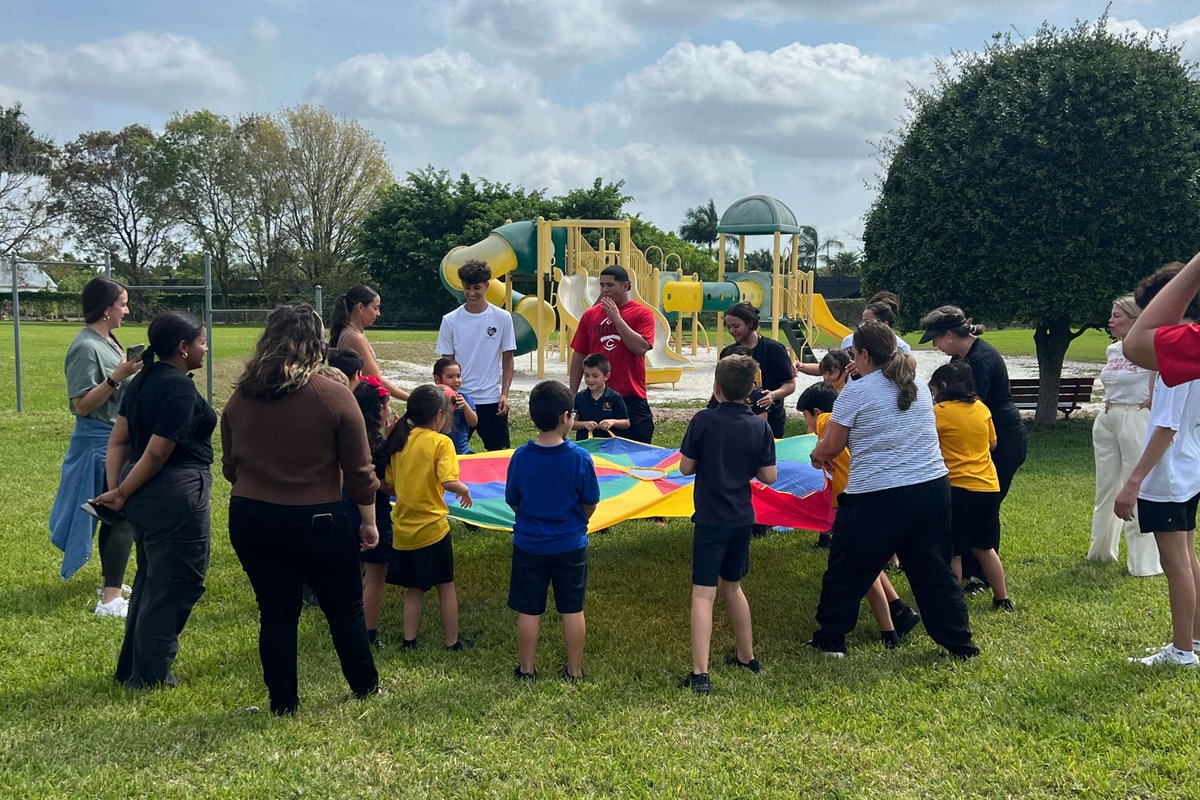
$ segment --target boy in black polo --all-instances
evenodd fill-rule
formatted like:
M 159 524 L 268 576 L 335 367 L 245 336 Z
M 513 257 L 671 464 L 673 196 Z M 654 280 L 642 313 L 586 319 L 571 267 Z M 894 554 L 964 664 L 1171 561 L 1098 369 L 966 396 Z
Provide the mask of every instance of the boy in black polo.
M 530 417 L 540 432 L 536 438 L 516 449 L 509 463 L 504 500 L 514 509 L 513 552 L 508 605 L 517 612 L 518 665 L 513 672 L 516 680 L 536 680 L 535 659 L 541 619 L 546 607 L 547 590 L 552 583 L 556 607 L 562 618 L 568 660 L 560 675 L 571 682 L 583 678 L 582 662 L 586 631 L 584 604 L 588 568 L 587 547 L 588 521 L 600 500 L 598 483 L 590 453 L 566 439 L 573 423 L 570 389 L 557 381 L 545 381 L 535 386 L 529 397 Z
M 572 427 L 576 432 L 576 440 L 581 441 L 593 436 L 600 438 L 612 437 L 611 430 L 626 431 L 630 426 L 629 414 L 624 399 L 606 385 L 611 368 L 610 363 L 602 354 L 591 354 L 584 359 L 583 380 L 586 388 L 577 393 L 574 406 L 576 417 Z
M 691 622 L 692 670 L 681 685 L 703 695 L 710 691 L 708 668 L 714 602 L 719 587 L 725 601 L 727 614 L 734 632 L 737 651 L 726 658 L 726 663 L 758 673 L 762 667 L 754 656 L 750 609 L 740 584 L 748 571 L 750 536 L 756 520 L 751 498 L 750 481 L 755 478 L 768 485 L 777 477 L 774 437 L 766 420 L 754 414 L 745 402 L 755 382 L 758 364 L 746 355 L 731 355 L 720 360 L 716 368 L 714 395 L 720 404 L 714 409 L 701 410 L 691 420 L 681 446 L 680 473 L 695 476 Z

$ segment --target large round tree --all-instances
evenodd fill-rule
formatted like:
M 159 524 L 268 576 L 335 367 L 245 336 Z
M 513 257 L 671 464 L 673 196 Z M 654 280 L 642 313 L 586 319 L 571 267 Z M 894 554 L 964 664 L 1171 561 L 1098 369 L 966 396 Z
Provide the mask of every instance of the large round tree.
M 890 288 L 902 294 L 907 308 L 915 312 L 946 303 L 959 305 L 976 318 L 1033 324 L 1041 384 L 1037 422 L 1053 422 L 1063 360 L 1070 342 L 1086 328 L 1103 326 L 1113 297 L 1132 290 L 1138 280 L 1165 262 L 1187 257 L 1200 246 L 1200 89 L 1177 49 L 1160 37 L 1113 34 L 1102 20 L 1063 31 L 1045 26 L 1031 39 L 1019 42 L 999 35 L 980 53 L 960 53 L 939 69 L 933 89 L 912 91 L 907 121 L 882 150 L 887 170 L 866 221 L 864 281 L 871 288 Z

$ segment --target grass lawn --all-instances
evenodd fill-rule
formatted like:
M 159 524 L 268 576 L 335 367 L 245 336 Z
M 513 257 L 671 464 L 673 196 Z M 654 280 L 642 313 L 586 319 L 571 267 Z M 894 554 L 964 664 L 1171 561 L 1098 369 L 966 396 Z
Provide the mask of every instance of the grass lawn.
M 5 508 L 0 527 L 0 797 L 518 797 L 567 796 L 774 797 L 1193 797 L 1200 778 L 1190 718 L 1197 690 L 1196 673 L 1133 670 L 1124 658 L 1170 638 L 1164 580 L 1128 578 L 1119 564 L 1086 564 L 1093 473 L 1088 422 L 1079 420 L 1031 433 L 1030 456 L 1004 508 L 1006 565 L 1017 614 L 992 614 L 988 598 L 971 599 L 972 625 L 984 655 L 967 665 L 949 661 L 919 629 L 899 651 L 885 651 L 865 610 L 846 659 L 838 662 L 806 650 L 826 552 L 813 549 L 811 532 L 781 534 L 754 542 L 751 572 L 746 581 L 764 672 L 757 677 L 714 666 L 714 695 L 699 699 L 674 687 L 688 667 L 689 523 L 627 523 L 592 542 L 586 682 L 572 687 L 552 677 L 563 661 L 560 627 L 553 612 L 546 617 L 538 661 L 544 679 L 532 688 L 514 685 L 515 619 L 505 605 L 510 547 L 505 535 L 454 529 L 463 635 L 478 641 L 474 651 L 442 652 L 434 600 L 428 604 L 418 652 L 399 652 L 400 596 L 387 596 L 382 630 L 391 645 L 377 657 L 386 695 L 358 704 L 348 697 L 320 612 L 305 611 L 300 632 L 301 713 L 286 721 L 242 710 L 267 704 L 259 670 L 255 600 L 226 536 L 228 484 L 214 481 L 213 557 L 207 590 L 181 640 L 178 690 L 133 695 L 110 680 L 122 633 L 119 623 L 92 618 L 98 558 L 67 583 L 58 578 L 60 555 L 48 542 L 46 521 L 72 422 L 63 395 L 62 359 L 75 325 L 23 325 L 27 413 L 13 413 L 11 328 L 0 328 L 0 486 Z M 217 405 L 257 336 L 254 329 L 217 329 Z M 378 332 L 371 337 L 384 358 L 430 346 L 432 335 Z M 677 446 L 683 422 L 660 425 L 658 442 Z M 732 646 L 729 631 L 718 618 L 714 662 Z M 528 421 L 516 415 L 514 440 L 528 434 Z M 122 342 L 143 340 L 125 328 Z

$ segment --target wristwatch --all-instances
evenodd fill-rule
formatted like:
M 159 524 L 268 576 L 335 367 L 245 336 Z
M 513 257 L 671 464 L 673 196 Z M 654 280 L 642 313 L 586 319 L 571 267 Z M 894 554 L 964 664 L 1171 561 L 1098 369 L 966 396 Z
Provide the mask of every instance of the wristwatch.
M 105 381 L 111 389 L 115 390 L 119 389 L 120 385 L 117 381 L 114 380 L 112 376 L 106 376 Z

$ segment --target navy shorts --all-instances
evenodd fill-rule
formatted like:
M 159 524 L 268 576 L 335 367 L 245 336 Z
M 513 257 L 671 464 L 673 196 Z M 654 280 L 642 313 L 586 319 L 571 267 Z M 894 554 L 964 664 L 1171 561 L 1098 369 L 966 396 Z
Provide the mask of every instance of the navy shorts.
M 753 525 L 734 527 L 715 527 L 696 525 L 693 538 L 692 584 L 702 586 L 717 586 L 719 578 L 729 582 L 738 582 L 748 573 L 750 542 Z
M 392 551 L 392 533 L 391 506 L 390 499 L 377 492 L 376 509 L 376 523 L 379 534 L 379 542 L 375 548 L 359 552 L 361 563 L 378 564 L 385 564 L 389 563 Z M 361 523 L 361 515 L 356 504 L 343 497 L 343 507 L 350 526 L 357 536 Z
M 414 550 L 392 550 L 388 563 L 386 582 L 390 584 L 427 591 L 436 586 L 454 582 L 454 560 L 451 536 L 448 532 L 442 539 L 431 545 Z
M 576 550 L 552 554 L 533 554 L 513 545 L 513 549 L 508 606 L 519 613 L 538 617 L 545 612 L 547 604 L 547 589 L 553 586 L 556 610 L 563 615 L 583 612 L 588 572 L 588 554 L 586 546 Z
M 951 486 L 951 506 L 952 556 L 963 556 L 975 549 L 983 550 L 996 549 L 999 545 L 1001 492 L 979 492 Z
M 1137 502 L 1138 520 L 1140 531 L 1144 533 L 1184 531 L 1193 531 L 1196 525 L 1197 508 L 1200 503 L 1200 493 L 1183 503 L 1151 501 L 1139 498 Z

